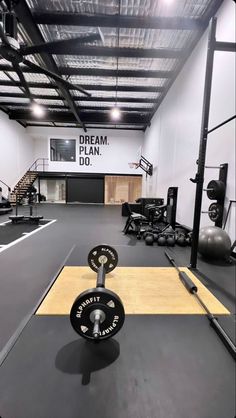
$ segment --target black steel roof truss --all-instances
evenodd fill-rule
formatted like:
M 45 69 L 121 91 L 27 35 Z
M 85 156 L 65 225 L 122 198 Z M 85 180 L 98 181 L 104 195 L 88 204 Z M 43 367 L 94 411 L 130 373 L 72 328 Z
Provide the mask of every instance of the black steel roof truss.
M 44 40 L 40 31 L 35 23 L 29 8 L 25 0 L 20 1 L 15 3 L 14 10 L 16 13 L 17 17 L 22 25 L 23 25 L 24 29 L 33 43 L 38 44 L 43 43 Z M 58 80 L 56 83 L 63 97 L 67 102 L 75 118 L 80 125 L 86 130 L 85 126 L 81 120 L 69 91 L 65 89 L 63 85 Z M 58 74 L 58 69 L 53 58 L 49 55 L 44 53 L 39 56 L 45 68 Z
M 91 97 L 73 96 L 72 95 L 72 99 L 75 103 L 75 101 L 91 102 L 95 101 L 100 102 L 115 102 L 116 100 L 115 94 L 114 97 L 99 97 L 95 96 Z M 137 98 L 123 97 L 118 97 L 116 102 L 145 103 L 156 103 L 157 99 L 155 98 L 143 98 L 135 97 Z M 34 99 L 56 100 L 63 100 L 62 96 L 53 95 L 49 95 L 43 94 L 45 95 L 31 94 Z M 0 97 L 13 98 L 25 98 L 25 95 L 22 93 L 16 93 L 0 92 Z
M 162 86 L 144 85 L 145 81 L 140 85 L 122 86 L 117 84 L 117 91 L 136 92 L 156 93 L 161 93 L 157 98 L 147 98 L 123 97 L 118 97 L 118 102 L 137 103 L 135 108 L 127 106 L 122 106 L 122 122 L 111 122 L 108 110 L 112 108 L 107 105 L 95 106 L 87 106 L 87 113 L 85 109 L 78 113 L 83 107 L 77 103 L 94 101 L 111 103 L 116 101 L 114 85 L 88 84 L 86 81 L 81 85 L 82 89 L 93 91 L 114 91 L 114 97 L 88 97 L 72 95 L 59 81 L 47 83 L 28 82 L 29 88 L 55 89 L 60 95 L 52 95 L 46 94 L 46 89 L 44 95 L 32 95 L 33 98 L 39 99 L 52 100 L 52 104 L 42 105 L 46 108 L 63 109 L 72 111 L 58 112 L 48 111 L 43 121 L 46 125 L 53 122 L 58 123 L 67 122 L 72 124 L 77 122 L 85 128 L 80 116 L 89 123 L 105 124 L 109 126 L 138 124 L 148 126 L 153 115 L 158 108 L 208 24 L 210 19 L 222 4 L 223 0 L 216 0 L 210 3 L 202 18 L 135 16 L 105 15 L 84 15 L 76 13 L 56 12 L 31 12 L 25 0 L 15 1 L 15 11 L 20 22 L 23 26 L 28 38 L 35 44 L 24 48 L 24 55 L 40 52 L 39 63 L 51 71 L 59 75 L 93 77 L 134 78 L 163 78 L 167 80 Z M 180 30 L 186 30 L 195 31 L 194 39 L 184 49 L 164 48 L 155 49 L 149 48 L 110 47 L 104 46 L 86 46 L 79 43 L 59 42 L 49 42 L 47 46 L 47 53 L 43 52 L 45 48 L 45 42 L 37 24 L 100 27 L 133 28 Z M 133 70 L 58 67 L 50 54 L 106 57 L 151 58 L 176 59 L 175 71 Z M 22 123 L 38 124 L 34 116 L 29 110 L 29 103 L 4 102 L 4 98 L 0 103 L 4 110 L 9 106 L 15 106 L 15 110 L 8 109 L 11 119 L 15 119 Z M 23 81 L 14 81 L 10 76 L 11 71 L 16 71 L 12 66 L 0 63 L 0 71 L 5 71 L 12 81 L 0 80 L 0 86 L 16 86 L 21 89 L 25 87 Z M 215 50 L 235 51 L 235 43 L 215 42 Z M 25 73 L 41 74 L 40 68 L 32 64 L 30 68 L 21 64 L 21 70 Z M 20 93 L 0 92 L 0 97 L 13 98 L 25 98 L 25 95 Z M 69 106 L 53 104 L 53 100 L 66 100 Z M 150 107 L 142 107 L 140 103 L 150 103 L 155 105 Z M 22 107 L 28 107 L 24 111 Z
M 72 114 L 68 112 L 52 112 L 48 111 L 44 117 L 43 122 L 50 122 L 61 123 L 66 122 L 71 123 L 75 122 Z M 104 113 L 92 112 L 80 111 L 81 115 L 83 119 L 87 124 L 87 122 L 98 123 L 96 122 L 103 123 L 107 123 L 111 122 L 109 113 Z M 148 117 L 142 115 L 136 114 L 125 114 L 119 122 L 119 124 L 146 124 L 148 121 Z M 11 111 L 9 114 L 9 118 L 19 120 L 32 121 L 36 122 L 36 118 L 31 112 L 20 110 L 21 111 Z M 117 122 L 113 122 L 117 124 Z
M 133 28 L 159 29 L 186 30 L 197 30 L 201 28 L 202 24 L 202 20 L 199 18 L 173 17 L 161 17 L 143 16 L 111 15 L 90 15 L 66 12 L 33 12 L 34 19 L 37 24 L 58 25 L 78 26 L 99 27 Z
M 58 67 L 58 72 L 62 75 L 66 75 L 71 76 L 75 75 L 80 76 L 114 77 L 114 79 L 117 75 L 119 79 L 121 77 L 130 78 L 170 78 L 174 76 L 175 72 L 173 71 L 136 70 L 117 70 L 119 71 L 107 69 L 86 68 L 64 67 Z M 21 66 L 24 73 L 40 74 L 40 71 L 35 69 L 35 70 L 30 69 L 25 66 Z M 10 71 L 8 72 L 14 71 L 10 65 L 2 64 L 0 62 L 0 71 Z

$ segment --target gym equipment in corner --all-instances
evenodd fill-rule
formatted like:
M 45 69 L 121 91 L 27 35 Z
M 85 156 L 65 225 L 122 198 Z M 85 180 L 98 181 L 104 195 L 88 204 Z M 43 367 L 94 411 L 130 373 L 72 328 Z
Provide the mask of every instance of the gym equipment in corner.
M 198 252 L 204 257 L 209 259 L 213 259 L 228 260 L 230 256 L 231 252 L 231 241 L 229 236 L 226 231 L 218 227 L 214 226 L 208 226 L 200 229 L 199 236 L 199 241 Z
M 25 196 L 28 202 L 29 208 L 29 215 L 26 216 L 22 214 L 18 215 L 19 201 L 16 195 L 16 200 L 15 215 L 11 215 L 9 218 L 12 222 L 12 224 L 18 224 L 16 223 L 21 222 L 25 223 L 26 222 L 35 224 L 39 224 L 40 220 L 42 220 L 43 216 L 37 214 L 36 205 L 37 195 L 37 191 L 35 187 L 31 186 L 29 190 L 27 192 Z
M 167 195 L 167 204 L 162 204 L 150 203 L 146 204 L 145 208 L 148 214 L 147 218 L 140 220 L 138 231 L 136 228 L 137 238 L 141 239 L 141 233 L 145 241 L 146 245 L 152 246 L 155 241 L 158 245 L 162 245 L 175 246 L 175 235 L 176 217 L 177 201 L 178 187 L 169 187 Z M 148 225 L 145 229 L 140 228 L 145 224 Z M 125 228 L 126 231 L 127 227 L 129 221 L 128 219 Z
M 211 180 L 208 184 L 206 189 L 203 190 L 207 192 L 207 195 L 210 200 L 216 200 L 221 199 L 224 197 L 225 193 L 225 185 L 223 181 L 219 180 Z
M 236 358 L 236 348 L 233 342 L 224 330 L 219 323 L 217 319 L 209 310 L 205 304 L 202 299 L 198 294 L 198 289 L 191 279 L 186 273 L 181 271 L 169 253 L 165 250 L 165 254 L 169 261 L 178 272 L 179 278 L 189 293 L 195 296 L 199 303 L 206 313 L 206 315 L 210 323 L 213 328 L 217 333 L 227 348 L 235 360 Z
M 157 240 L 156 239 L 158 246 L 174 246 L 176 241 L 175 232 L 173 228 L 169 225 L 168 225 L 163 229 L 162 229 L 158 235 Z
M 179 246 L 184 247 L 188 245 L 186 238 L 186 234 L 185 233 L 180 231 L 181 232 L 177 232 L 176 235 L 176 242 Z
M 26 217 L 24 218 L 29 220 L 30 222 L 38 224 L 41 219 L 42 221 L 43 217 L 43 216 L 37 214 L 35 209 L 36 207 L 37 195 L 37 191 L 35 187 L 33 186 L 31 186 L 26 195 L 26 196 L 28 200 L 28 204 L 30 208 L 30 213 L 28 218 Z
M 178 193 L 178 187 L 169 187 L 168 189 L 167 196 L 167 200 L 166 204 L 150 204 L 146 205 L 146 208 L 149 213 L 148 216 L 149 222 L 152 226 L 156 226 L 159 222 L 166 224 L 165 228 L 169 226 L 171 226 L 175 230 L 176 222 L 177 199 Z
M 6 214 L 12 211 L 12 208 L 10 203 L 9 198 L 5 198 L 2 193 L 2 187 L 0 187 L 0 215 Z M 5 183 L 0 180 L 0 183 L 2 183 L 7 186 L 8 190 L 8 194 L 10 194 L 11 189 Z
M 135 204 L 131 204 L 125 201 L 122 205 L 122 216 L 128 216 L 125 226 L 123 231 L 125 235 L 133 231 L 136 235 L 137 239 L 141 239 L 143 233 L 147 232 L 147 227 L 142 228 L 144 225 L 148 225 L 148 230 L 152 229 L 155 222 L 158 220 L 156 207 L 160 207 L 165 201 L 161 198 L 138 198 Z M 149 207 L 154 207 L 154 211 L 149 212 Z
M 153 245 L 154 241 L 154 234 L 152 233 L 148 234 L 147 233 L 145 240 L 146 245 L 150 246 Z
M 191 245 L 191 241 L 192 233 L 190 229 L 189 231 L 189 228 L 183 225 L 178 225 L 175 231 L 176 244 L 182 247 L 184 247 L 188 245 Z
M 125 226 L 123 230 L 124 235 L 128 234 L 130 230 L 130 228 L 134 230 L 137 236 L 137 240 L 141 238 L 141 229 L 143 225 L 144 224 L 148 224 L 148 219 L 143 215 L 139 213 L 133 212 L 132 211 L 128 202 L 125 202 L 124 205 L 125 209 L 128 214 L 128 217 Z
M 200 213 L 208 213 L 210 220 L 213 220 L 211 221 L 215 222 L 219 220 L 222 219 L 223 215 L 223 209 L 224 209 L 220 204 L 216 203 L 212 203 L 209 207 L 208 211 L 203 211 Z
M 19 222 L 23 222 L 24 220 L 24 215 L 19 215 L 18 211 L 19 205 L 18 200 L 16 195 L 15 213 L 15 215 L 13 215 L 9 216 L 9 218 L 12 222 L 12 224 L 17 224 Z
M 206 188 L 202 190 L 207 192 L 207 197 L 211 200 L 216 200 L 216 202 L 211 203 L 208 210 L 201 211 L 201 213 L 207 213 L 211 221 L 215 223 L 215 226 L 222 227 L 223 221 L 224 205 L 226 190 L 227 173 L 228 169 L 228 164 L 226 163 L 219 166 L 205 166 L 205 168 L 212 169 L 219 169 L 219 180 L 211 180 L 208 184 Z
M 175 232 L 171 226 L 167 225 L 164 229 L 158 228 L 151 228 L 146 230 L 143 234 L 143 239 L 145 240 L 145 244 L 149 246 L 152 246 L 156 241 L 159 246 L 174 246 L 176 240 L 175 236 Z
M 89 252 L 88 259 L 88 263 L 91 269 L 97 273 L 97 279 L 96 288 L 89 289 L 81 293 L 75 300 L 71 308 L 70 317 L 71 324 L 75 331 L 81 336 L 86 339 L 99 341 L 113 337 L 123 326 L 125 318 L 125 313 L 122 301 L 117 294 L 105 288 L 105 284 L 106 274 L 111 272 L 117 265 L 118 261 L 118 255 L 115 249 L 107 245 L 98 245 Z

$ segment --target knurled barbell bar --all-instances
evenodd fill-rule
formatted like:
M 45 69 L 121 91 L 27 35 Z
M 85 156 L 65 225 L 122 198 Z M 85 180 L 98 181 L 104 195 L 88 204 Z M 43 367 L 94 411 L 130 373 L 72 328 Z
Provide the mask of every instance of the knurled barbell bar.
M 89 252 L 88 259 L 88 263 L 92 270 L 97 272 L 97 279 L 96 288 L 89 289 L 80 294 L 75 300 L 72 306 L 70 314 L 70 319 L 73 329 L 81 336 L 89 340 L 104 340 L 112 337 L 122 328 L 125 318 L 125 313 L 122 301 L 117 294 L 112 291 L 105 288 L 106 273 L 110 272 L 117 266 L 118 260 L 118 255 L 115 249 L 107 245 L 98 245 Z

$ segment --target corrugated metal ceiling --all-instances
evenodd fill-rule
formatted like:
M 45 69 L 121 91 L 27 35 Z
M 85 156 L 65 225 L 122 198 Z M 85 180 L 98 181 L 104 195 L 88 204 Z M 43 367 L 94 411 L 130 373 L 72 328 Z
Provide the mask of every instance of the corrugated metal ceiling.
M 209 0 L 199 0 L 195 1 L 187 0 L 180 0 L 169 3 L 165 1 L 147 0 L 121 0 L 120 5 L 120 11 L 122 15 L 149 16 L 182 16 L 191 17 L 202 16 L 204 13 L 206 8 L 210 2 Z M 50 11 L 58 10 L 57 11 L 78 13 L 85 14 L 119 14 L 119 2 L 116 0 L 64 0 L 43 0 L 43 9 Z M 41 11 L 42 9 L 42 0 L 26 0 L 31 9 Z
M 114 127 L 123 126 L 144 129 L 148 123 L 137 122 L 129 124 L 130 116 L 135 113 L 149 115 L 149 120 L 165 95 L 169 87 L 206 26 L 216 7 L 216 2 L 220 6 L 220 1 L 206 0 L 181 0 L 169 2 L 165 0 L 90 0 L 23 0 L 20 2 L 29 7 L 35 21 L 30 22 L 40 31 L 44 43 L 74 38 L 101 31 L 103 39 L 84 45 L 89 53 L 67 53 L 66 47 L 62 54 L 51 54 L 52 58 L 63 78 L 73 84 L 83 85 L 90 92 L 91 98 L 87 98 L 77 90 L 70 89 L 71 98 L 77 108 L 78 114 L 86 112 L 91 117 L 96 114 L 97 122 L 89 121 L 88 126 L 110 127 L 111 120 L 108 124 L 102 122 L 104 115 L 108 115 L 109 109 L 116 104 L 123 109 L 119 126 L 114 121 Z M 35 23 L 45 12 L 54 17 L 56 13 L 65 16 L 70 13 L 81 15 L 105 17 L 121 15 L 121 17 L 169 19 L 187 18 L 191 26 L 187 29 L 180 26 L 174 29 L 168 28 L 154 29 L 150 27 L 121 27 L 105 24 L 100 27 L 75 24 L 51 23 Z M 34 121 L 29 111 L 29 100 L 24 98 L 24 91 L 21 87 L 17 74 L 10 68 L 10 64 L 3 58 L 0 62 L 0 106 L 4 109 L 10 111 L 26 124 L 51 124 L 51 122 L 44 122 Z M 71 104 L 64 100 L 63 93 L 50 78 L 38 72 L 30 72 L 24 71 L 25 78 L 29 84 L 30 90 L 37 102 L 46 106 L 49 112 L 66 114 L 71 113 Z M 34 40 L 29 36 L 29 22 L 25 21 L 21 14 L 18 40 L 22 43 L 29 45 L 35 44 Z M 154 51 L 181 51 L 172 58 L 159 57 Z M 35 54 L 27 56 L 30 61 L 41 65 L 43 56 Z M 73 126 L 73 122 L 62 121 L 56 122 L 57 126 Z M 91 48 L 104 48 L 93 56 Z M 0 8 L 6 11 L 6 3 L 2 1 Z M 103 50 L 111 56 L 102 55 Z M 115 56 L 119 47 L 119 57 Z M 100 123 L 98 115 L 102 115 Z M 36 83 L 41 83 L 38 88 Z M 137 57 L 136 51 L 140 51 Z

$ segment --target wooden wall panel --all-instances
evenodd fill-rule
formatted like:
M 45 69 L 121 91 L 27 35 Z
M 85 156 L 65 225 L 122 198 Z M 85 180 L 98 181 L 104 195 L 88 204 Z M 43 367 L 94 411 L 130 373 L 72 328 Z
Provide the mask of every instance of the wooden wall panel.
M 125 201 L 134 202 L 137 198 L 141 197 L 142 183 L 142 177 L 132 176 L 105 176 L 105 204 L 121 204 L 125 202 Z

